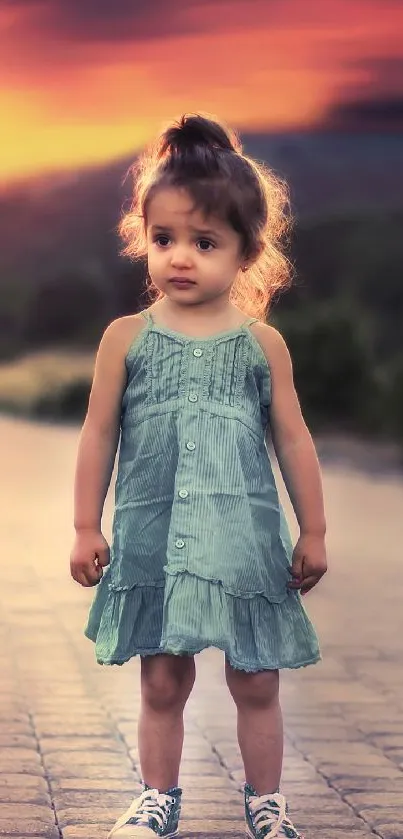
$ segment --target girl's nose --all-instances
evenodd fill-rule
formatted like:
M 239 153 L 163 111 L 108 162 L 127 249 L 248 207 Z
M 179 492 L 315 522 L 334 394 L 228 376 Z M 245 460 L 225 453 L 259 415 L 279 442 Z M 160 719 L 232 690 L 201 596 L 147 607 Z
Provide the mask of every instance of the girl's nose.
M 190 252 L 188 248 L 181 247 L 177 247 L 171 251 L 171 263 L 172 267 L 179 268 L 186 268 L 191 266 L 192 262 L 191 256 Z

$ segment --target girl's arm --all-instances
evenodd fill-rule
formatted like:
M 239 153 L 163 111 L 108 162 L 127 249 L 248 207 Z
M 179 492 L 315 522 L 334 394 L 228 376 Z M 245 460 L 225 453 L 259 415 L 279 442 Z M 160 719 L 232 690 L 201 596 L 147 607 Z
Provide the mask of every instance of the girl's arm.
M 71 557 L 71 574 L 81 585 L 95 585 L 102 575 L 102 567 L 109 563 L 109 548 L 101 532 L 101 520 L 105 499 L 112 473 L 120 432 L 120 422 L 121 402 L 126 380 L 125 357 L 136 330 L 136 323 L 133 318 L 121 318 L 110 325 L 104 333 L 97 355 L 93 381 L 87 414 L 81 431 L 77 458 L 74 491 L 74 523 L 76 538 Z
M 270 417 L 270 425 L 271 437 L 282 475 L 296 515 L 300 530 L 300 537 L 294 551 L 292 570 L 294 581 L 289 584 L 291 588 L 301 587 L 301 592 L 305 593 L 316 584 L 327 569 L 325 545 L 324 541 L 326 529 L 322 484 L 319 464 L 312 438 L 303 418 L 294 385 L 291 359 L 286 344 L 278 332 L 267 326 L 262 329 L 263 347 L 271 370 L 272 386 L 272 397 Z

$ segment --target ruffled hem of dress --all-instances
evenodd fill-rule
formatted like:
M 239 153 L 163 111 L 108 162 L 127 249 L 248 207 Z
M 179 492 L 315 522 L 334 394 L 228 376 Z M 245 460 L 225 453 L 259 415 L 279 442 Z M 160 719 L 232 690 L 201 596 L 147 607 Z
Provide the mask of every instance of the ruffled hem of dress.
M 236 669 L 252 672 L 268 669 L 295 669 L 317 663 L 321 657 L 316 633 L 306 613 L 299 594 L 293 591 L 280 603 L 272 603 L 263 595 L 245 598 L 228 594 L 220 583 L 212 583 L 185 571 L 174 575 L 167 575 L 165 587 L 136 586 L 129 590 L 115 591 L 108 583 L 109 574 L 105 574 L 98 587 L 89 614 L 85 635 L 95 643 L 97 663 L 108 665 L 121 665 L 137 655 L 150 656 L 165 653 L 176 655 L 194 655 L 209 647 L 215 647 L 223 651 L 231 665 Z

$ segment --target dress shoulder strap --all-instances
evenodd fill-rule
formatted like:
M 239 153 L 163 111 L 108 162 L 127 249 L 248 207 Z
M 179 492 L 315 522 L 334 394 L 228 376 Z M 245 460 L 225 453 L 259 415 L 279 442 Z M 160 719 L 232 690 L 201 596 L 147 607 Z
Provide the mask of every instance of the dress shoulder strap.
M 257 322 L 259 322 L 259 318 L 254 317 L 250 317 L 242 324 L 245 326 L 249 326 L 254 323 Z
M 141 310 L 140 314 L 148 323 L 152 323 L 153 321 L 151 314 L 148 309 L 146 309 L 142 311 Z

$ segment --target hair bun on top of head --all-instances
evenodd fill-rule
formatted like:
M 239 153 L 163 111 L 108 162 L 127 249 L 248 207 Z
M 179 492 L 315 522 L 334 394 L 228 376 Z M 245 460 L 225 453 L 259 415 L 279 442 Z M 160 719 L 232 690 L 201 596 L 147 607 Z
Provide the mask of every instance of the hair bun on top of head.
M 162 136 L 158 156 L 163 158 L 167 153 L 173 156 L 180 156 L 193 151 L 196 147 L 231 152 L 241 152 L 241 146 L 235 134 L 224 129 L 219 123 L 196 114 L 197 115 L 183 115 L 180 120 L 166 129 Z

